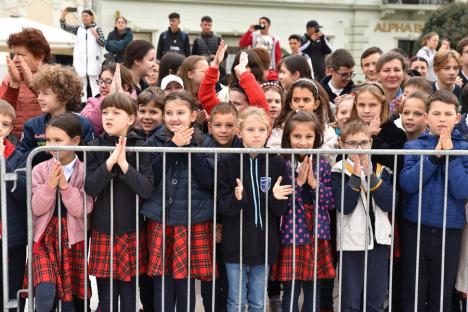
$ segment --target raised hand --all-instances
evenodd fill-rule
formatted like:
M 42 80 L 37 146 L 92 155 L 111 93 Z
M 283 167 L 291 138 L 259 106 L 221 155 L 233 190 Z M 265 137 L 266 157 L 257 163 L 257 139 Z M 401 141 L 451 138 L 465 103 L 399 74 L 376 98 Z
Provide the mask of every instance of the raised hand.
M 299 187 L 301 187 L 306 183 L 308 175 L 309 169 L 309 165 L 308 156 L 306 156 L 302 162 L 299 168 L 299 172 L 296 178 L 296 182 Z
M 317 181 L 314 174 L 314 170 L 313 166 L 312 157 L 308 160 L 309 164 L 309 171 L 307 177 L 307 182 L 312 189 L 315 190 L 317 187 Z
M 194 132 L 194 127 L 186 129 L 180 128 L 174 130 L 174 135 L 172 139 L 172 141 L 179 147 L 189 145 L 192 138 L 192 136 Z
M 32 88 L 33 73 L 32 72 L 30 68 L 22 56 L 18 56 L 18 59 L 20 63 L 21 72 L 22 76 L 22 79 L 26 85 L 30 88 Z
M 223 60 L 224 58 L 224 56 L 228 47 L 225 43 L 224 40 L 221 40 L 221 41 L 216 52 L 216 54 L 211 64 L 211 67 L 218 68 L 219 68 L 219 66 Z
M 365 154 L 361 154 L 363 155 L 358 155 L 358 158 L 363 171 L 366 176 L 368 176 L 370 172 L 369 171 L 369 155 Z
M 58 160 L 54 165 L 52 169 L 50 170 L 49 175 L 48 181 L 47 183 L 50 188 L 55 189 L 59 184 L 59 183 L 62 173 L 61 163 Z
M 282 176 L 279 176 L 273 188 L 273 194 L 276 199 L 280 200 L 284 200 L 288 198 L 287 196 L 291 194 L 292 194 L 293 190 L 291 185 L 280 185 L 280 184 L 282 180 Z
M 239 80 L 240 78 L 240 77 L 243 73 L 247 71 L 248 60 L 248 56 L 247 52 L 244 51 L 240 53 L 239 64 L 237 64 L 234 68 L 234 70 Z
M 380 123 L 380 116 L 376 116 L 370 123 L 369 128 L 370 131 L 373 136 L 377 135 L 379 134 L 381 130 Z
M 120 137 L 118 143 L 116 143 L 116 146 L 114 150 L 106 161 L 106 166 L 108 171 L 111 172 L 114 165 L 118 162 L 120 154 L 122 150 L 122 137 Z
M 243 186 L 241 180 L 237 178 L 236 180 L 237 184 L 234 191 L 235 192 L 235 196 L 238 201 L 240 201 L 242 200 L 243 192 Z
M 121 76 L 120 65 L 121 64 L 117 63 L 115 72 L 110 88 L 110 94 L 112 94 L 118 92 L 122 92 L 123 90 L 121 80 Z
M 20 72 L 15 65 L 13 60 L 9 57 L 11 56 L 6 56 L 6 60 L 8 69 L 8 71 L 10 78 L 10 87 L 17 89 L 19 87 L 21 80 L 21 76 Z

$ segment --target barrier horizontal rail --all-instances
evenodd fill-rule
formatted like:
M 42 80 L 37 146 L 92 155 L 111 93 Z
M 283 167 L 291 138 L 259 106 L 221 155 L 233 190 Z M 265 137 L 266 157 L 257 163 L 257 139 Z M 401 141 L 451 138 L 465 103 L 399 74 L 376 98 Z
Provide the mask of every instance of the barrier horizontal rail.
M 201 153 L 210 154 L 214 154 L 216 159 L 221 154 L 248 154 L 248 153 L 273 155 L 278 154 L 286 155 L 311 154 L 317 155 L 321 158 L 327 155 L 365 154 L 370 155 L 389 155 L 393 156 L 416 155 L 420 156 L 422 161 L 423 156 L 468 156 L 468 150 L 452 150 L 448 151 L 428 150 L 385 150 L 349 149 L 297 149 L 267 148 L 256 149 L 248 148 L 223 148 L 201 147 L 126 147 L 126 151 L 140 153 L 160 153 L 164 155 L 164 160 L 163 165 L 165 168 L 165 156 L 169 153 L 194 154 Z M 29 189 L 32 183 L 31 171 L 34 157 L 41 152 L 52 151 L 67 151 L 84 152 L 85 158 L 87 152 L 112 152 L 116 148 L 112 146 L 43 146 L 35 149 L 28 156 L 26 165 L 27 171 L 27 184 Z M 31 206 L 31 193 L 28 189 L 28 242 L 32 244 L 32 233 L 29 233 L 30 229 L 32 231 L 32 218 L 30 210 Z M 395 209 L 395 195 L 396 178 L 395 174 L 392 179 L 394 184 L 393 186 L 392 203 Z M 31 298 L 33 293 L 32 282 L 30 282 L 28 292 Z M 31 259 L 32 253 L 31 248 L 28 248 L 28 258 Z M 392 169 L 396 168 L 397 164 L 397 156 L 394 160 L 394 165 Z M 4 169 L 4 161 L 2 158 L 0 164 Z M 217 175 L 216 171 L 218 166 L 216 164 L 215 169 L 215 180 Z M 30 308 L 34 307 L 31 299 L 30 301 Z M 391 280 L 392 272 L 390 268 L 390 284 Z M 163 192 L 163 202 L 165 202 L 164 197 L 166 192 Z M 317 268 L 314 264 L 315 277 Z M 266 290 L 263 294 L 266 301 Z M 162 181 L 164 189 L 165 178 Z M 2 197 L 2 214 L 3 212 L 3 199 Z M 315 254 L 317 251 L 317 246 L 315 246 Z M 393 214 L 392 221 L 396 218 Z M 216 185 L 215 187 L 215 199 L 216 197 Z M 31 271 L 29 276 L 31 279 L 32 271 Z M 188 284 L 188 290 L 190 290 L 190 284 Z M 314 289 L 318 286 L 314 283 Z M 314 290 L 314 302 L 316 293 Z M 214 296 L 213 298 L 213 310 L 214 308 Z M 393 252 L 393 241 L 391 246 Z M 30 265 L 27 271 L 31 270 Z M 163 217 L 165 212 L 163 207 Z M 446 160 L 446 165 L 448 164 L 448 160 Z M 317 223 L 314 228 L 317 229 Z M 268 234 L 268 225 L 266 230 Z M 163 231 L 163 236 L 165 235 L 165 231 Z M 294 279 L 293 281 L 293 290 L 294 288 Z M 4 172 L 3 168 L 0 173 Z M 369 196 L 366 201 L 370 200 Z M 316 261 L 317 255 L 314 256 Z M 391 289 L 390 291 L 390 299 L 391 297 Z M 164 294 L 162 297 L 164 302 Z M 164 171 L 163 176 L 166 176 Z M 396 210 L 392 209 L 393 213 Z M 317 239 L 314 243 L 317 244 Z M 267 243 L 266 248 L 269 248 Z M 190 301 L 187 301 L 188 306 Z M 216 199 L 214 205 L 216 206 Z M 214 210 L 216 214 L 216 207 Z M 214 219 L 216 222 L 216 215 Z M 363 294 L 365 298 L 366 293 Z M 448 173 L 445 178 L 447 179 Z M 318 196 L 318 190 L 316 195 Z M 239 241 L 242 243 L 242 239 Z M 267 251 L 265 256 L 267 257 Z M 240 233 L 242 234 L 242 229 Z M 339 272 L 341 273 L 341 268 Z M 340 288 L 341 290 L 341 281 Z M 291 309 L 292 311 L 292 302 Z M 164 282 L 164 274 L 163 279 Z

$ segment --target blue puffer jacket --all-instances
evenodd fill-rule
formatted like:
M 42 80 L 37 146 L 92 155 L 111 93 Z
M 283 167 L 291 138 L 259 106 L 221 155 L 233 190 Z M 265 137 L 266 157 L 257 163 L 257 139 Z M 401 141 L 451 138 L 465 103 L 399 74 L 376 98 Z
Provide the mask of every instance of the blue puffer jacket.
M 45 145 L 45 133 L 46 127 L 51 118 L 51 114 L 44 114 L 34 117 L 26 121 L 24 125 L 21 141 L 17 149 L 22 152 L 25 157 L 36 147 Z M 80 119 L 81 129 L 81 145 L 86 145 L 90 141 L 94 139 L 94 131 L 90 120 L 77 114 L 76 115 Z M 36 157 L 35 160 L 36 163 Z
M 26 177 L 25 172 L 19 172 L 17 181 L 16 182 L 16 188 L 12 193 L 14 182 L 10 181 L 6 183 L 7 193 L 7 217 L 8 239 L 8 245 L 9 249 L 12 249 L 27 245 L 27 215 L 26 192 Z M 23 161 L 22 153 L 16 150 L 6 158 L 6 173 L 12 173 L 16 169 L 24 167 L 25 165 Z
M 163 168 L 163 153 L 152 153 L 152 163 L 154 176 L 155 190 L 150 199 L 145 200 L 141 209 L 141 214 L 150 219 L 158 222 L 162 222 L 162 199 L 163 171 L 166 171 L 166 203 L 165 207 L 166 211 L 166 221 L 168 225 L 188 225 L 188 154 L 167 153 L 166 158 L 166 168 Z M 213 219 L 213 199 L 214 177 L 214 160 L 213 155 L 194 153 L 191 156 L 191 191 L 191 224 L 201 223 Z M 173 135 L 165 126 L 147 141 L 147 146 L 160 147 L 177 147 L 172 140 Z M 185 147 L 210 146 L 213 144 L 208 136 L 204 135 L 196 129 L 191 143 Z
M 421 212 L 422 218 L 422 225 L 438 228 L 443 228 L 444 200 L 445 157 L 439 158 L 435 156 L 423 156 L 423 183 Z M 463 228 L 466 222 L 465 211 L 465 199 L 468 198 L 468 156 L 451 156 L 448 168 L 447 223 L 447 228 Z M 399 177 L 401 189 L 406 192 L 402 213 L 403 217 L 409 221 L 417 223 L 418 219 L 418 204 L 419 186 L 420 156 L 416 155 L 406 155 L 404 159 L 404 165 Z M 425 133 L 416 140 L 407 142 L 404 147 L 405 149 L 434 150 L 440 137 Z M 468 143 L 462 138 L 457 130 L 452 131 L 452 139 L 454 150 L 468 150 Z

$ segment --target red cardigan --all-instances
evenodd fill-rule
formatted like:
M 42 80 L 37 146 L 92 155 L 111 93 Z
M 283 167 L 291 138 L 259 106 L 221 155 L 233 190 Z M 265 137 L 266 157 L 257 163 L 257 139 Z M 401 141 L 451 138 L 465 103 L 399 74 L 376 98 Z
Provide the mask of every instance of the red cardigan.
M 221 102 L 217 97 L 215 87 L 218 80 L 219 69 L 210 66 L 207 71 L 206 71 L 198 92 L 198 97 L 205 111 L 209 114 L 211 114 L 212 109 Z M 268 104 L 264 93 L 260 86 L 255 79 L 254 75 L 249 72 L 244 72 L 240 78 L 239 83 L 246 93 L 250 105 L 263 108 L 268 114 Z

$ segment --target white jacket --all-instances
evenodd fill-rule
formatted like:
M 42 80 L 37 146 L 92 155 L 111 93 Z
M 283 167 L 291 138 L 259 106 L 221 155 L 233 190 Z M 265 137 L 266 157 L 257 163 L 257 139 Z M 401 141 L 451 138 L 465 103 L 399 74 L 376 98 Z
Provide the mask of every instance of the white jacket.
M 374 238 L 369 216 L 368 218 L 367 196 L 362 186 L 361 187 L 360 200 L 357 206 L 351 214 L 345 215 L 337 211 L 337 250 L 352 251 L 361 251 L 365 250 L 366 240 L 366 233 L 368 236 L 368 250 L 374 249 Z M 392 229 L 391 224 L 388 218 L 388 214 L 379 207 L 371 197 L 375 220 L 374 226 L 375 230 L 375 241 L 380 244 L 385 245 L 391 245 L 392 233 Z M 342 160 L 333 165 L 332 172 L 342 173 Z M 380 178 L 384 170 L 389 170 L 385 167 L 377 163 L 376 175 Z M 352 174 L 352 167 L 345 160 L 345 174 L 350 178 Z
M 82 23 L 78 28 L 77 33 L 75 39 L 75 45 L 73 53 L 73 66 L 79 75 L 80 77 L 91 76 L 99 76 L 101 69 L 102 59 L 102 47 L 98 43 L 95 36 L 91 32 L 91 28 L 86 29 Z

